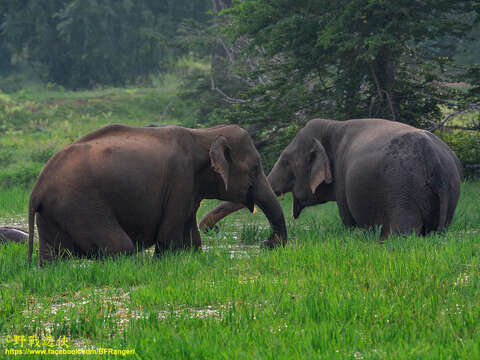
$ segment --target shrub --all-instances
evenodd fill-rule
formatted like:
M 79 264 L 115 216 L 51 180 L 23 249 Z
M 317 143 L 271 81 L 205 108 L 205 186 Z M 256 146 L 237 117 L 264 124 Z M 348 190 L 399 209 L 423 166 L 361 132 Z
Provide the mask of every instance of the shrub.
M 480 176 L 480 169 L 475 166 L 480 165 L 480 137 L 477 131 L 455 131 L 453 132 L 444 132 L 439 135 L 442 140 L 446 142 L 449 146 L 456 154 L 460 160 L 463 166 L 465 176 Z
M 42 169 L 42 164 L 38 163 L 22 163 L 15 166 L 0 169 L 0 188 L 2 187 L 9 188 L 22 186 L 27 188 L 34 184 L 35 181 Z

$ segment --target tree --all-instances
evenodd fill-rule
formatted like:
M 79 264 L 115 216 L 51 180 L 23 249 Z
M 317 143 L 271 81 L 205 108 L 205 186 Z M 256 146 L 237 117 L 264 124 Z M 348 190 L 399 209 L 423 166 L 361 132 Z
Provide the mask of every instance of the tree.
M 17 1 L 7 0 L 6 13 L 3 25 L 9 43 L 19 53 L 26 53 L 28 61 L 38 67 L 48 80 L 72 88 L 79 88 L 91 87 L 97 84 L 122 85 L 140 78 L 147 78 L 150 74 L 165 70 L 175 57 L 185 54 L 187 49 L 175 43 L 178 27 L 184 19 L 193 18 L 199 21 L 206 21 L 210 4 L 208 0 L 194 2 L 183 0 L 165 0 L 161 1 L 147 0 L 125 0 L 121 1 L 111 0 L 25 0 Z
M 5 34 L 1 26 L 4 22 L 5 13 L 6 5 L 5 3 L 0 3 L 0 75 L 9 73 L 11 69 L 11 54 Z
M 461 39 L 458 43 L 458 50 L 453 56 L 455 57 L 455 61 L 461 64 L 468 65 L 473 65 L 479 62 L 480 56 L 480 23 L 478 23 L 470 33 L 466 37 Z
M 422 127 L 441 116 L 440 105 L 455 96 L 455 92 L 441 85 L 449 79 L 448 59 L 438 56 L 431 50 L 443 46 L 439 40 L 447 38 L 456 39 L 463 37 L 474 25 L 479 5 L 478 1 L 418 0 L 399 1 L 389 0 L 341 0 L 337 1 L 317 0 L 247 0 L 238 2 L 230 9 L 223 12 L 229 23 L 223 28 L 233 44 L 242 40 L 245 45 L 239 52 L 245 57 L 255 58 L 255 69 L 245 68 L 240 60 L 229 72 L 243 78 L 245 86 L 235 93 L 228 93 L 225 109 L 215 111 L 209 118 L 222 118 L 245 125 L 259 124 L 260 129 L 258 143 L 276 133 L 289 132 L 292 125 L 298 127 L 310 117 L 319 116 L 343 119 L 358 117 L 382 117 Z M 423 45 L 429 41 L 429 48 Z

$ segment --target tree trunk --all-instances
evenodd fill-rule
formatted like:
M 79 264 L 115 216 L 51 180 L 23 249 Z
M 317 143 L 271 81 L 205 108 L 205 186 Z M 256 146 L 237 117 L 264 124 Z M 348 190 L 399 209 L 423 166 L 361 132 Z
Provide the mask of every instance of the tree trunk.
M 220 75 L 225 71 L 225 67 L 228 62 L 228 56 L 227 52 L 219 37 L 212 48 L 211 55 L 211 66 L 212 76 L 215 78 L 217 74 Z M 219 11 L 229 8 L 233 5 L 233 0 L 212 0 L 212 7 L 216 15 Z M 217 26 L 220 20 L 217 15 L 214 21 Z
M 399 120 L 399 109 L 395 97 L 394 85 L 395 75 L 395 57 L 392 50 L 386 46 L 381 49 L 381 50 L 374 61 L 369 63 L 371 73 L 376 89 L 376 94 L 372 98 L 370 108 L 370 116 L 378 116 L 397 121 Z

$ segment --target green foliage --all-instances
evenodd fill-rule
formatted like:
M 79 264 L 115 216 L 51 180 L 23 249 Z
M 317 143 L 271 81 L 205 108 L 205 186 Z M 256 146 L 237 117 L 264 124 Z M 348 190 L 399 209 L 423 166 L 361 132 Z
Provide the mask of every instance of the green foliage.
M 8 188 L 22 186 L 30 186 L 34 183 L 38 176 L 43 166 L 42 164 L 36 163 L 27 163 L 23 164 L 17 164 L 0 169 L 0 188 Z
M 30 157 L 33 162 L 37 162 L 43 164 L 47 162 L 58 150 L 56 146 L 48 145 L 44 147 L 38 147 L 32 150 L 30 156 Z
M 434 40 L 447 34 L 451 36 L 463 36 L 471 27 L 471 21 L 464 20 L 466 14 L 470 14 L 474 8 L 474 1 L 459 1 L 453 9 L 450 1 L 432 1 L 399 3 L 398 1 L 344 1 L 284 2 L 260 0 L 241 2 L 229 11 L 234 21 L 233 36 L 248 36 L 253 45 L 264 48 L 267 59 L 283 57 L 283 66 L 279 68 L 290 84 L 304 83 L 309 75 L 321 80 L 332 79 L 331 83 L 313 85 L 331 87 L 329 96 L 334 117 L 338 119 L 373 116 L 388 118 L 420 126 L 420 117 L 429 118 L 438 116 L 435 97 L 443 95 L 430 84 L 438 77 L 438 60 L 430 54 L 424 53 L 416 45 L 426 40 Z M 287 79 L 294 74 L 299 74 L 294 78 Z M 427 97 L 423 103 L 417 100 Z
M 289 137 L 308 120 L 315 117 L 342 119 L 369 117 L 380 117 L 403 122 L 419 127 L 426 127 L 442 118 L 440 105 L 447 102 L 463 105 L 467 94 L 442 85 L 459 76 L 450 59 L 438 55 L 447 38 L 454 42 L 470 32 L 478 15 L 478 4 L 474 1 L 457 1 L 453 7 L 450 0 L 407 1 L 401 2 L 392 0 L 352 1 L 303 1 L 249 0 L 236 2 L 232 8 L 223 11 L 224 19 L 223 31 L 214 33 L 215 37 L 222 36 L 222 45 L 229 49 L 222 64 L 223 68 L 212 68 L 211 75 L 218 91 L 204 95 L 211 84 L 211 77 L 206 75 L 187 89 L 201 99 L 204 112 L 199 121 L 208 124 L 219 122 L 237 123 L 249 129 L 261 153 L 271 159 L 278 155 L 277 143 L 283 146 L 289 141 Z
M 14 153 L 16 150 L 16 146 L 7 146 L 0 148 L 0 164 L 5 167 L 8 166 L 15 161 L 14 158 Z
M 471 131 L 445 131 L 440 134 L 440 136 L 456 154 L 464 167 L 464 175 L 467 176 L 478 175 L 480 169 L 472 168 L 471 166 L 480 165 L 480 138 L 477 132 Z
M 454 55 L 457 62 L 464 65 L 471 65 L 478 64 L 480 56 L 480 24 L 476 24 L 475 28 L 464 38 L 459 41 L 457 45 L 457 50 Z
M 6 39 L 2 36 L 0 34 L 0 55 L 1 53 L 0 62 L 0 75 L 4 75 L 9 73 L 10 72 L 12 67 L 11 64 L 11 56 Z M 1 18 L 0 21 L 1 23 Z
M 469 67 L 467 71 L 466 78 L 470 83 L 472 87 L 468 92 L 470 98 L 472 102 L 477 102 L 480 97 L 480 64 L 476 64 Z
M 8 74 L 12 70 L 11 57 L 11 52 L 4 32 L 2 28 L 2 24 L 4 23 L 5 17 L 6 8 L 6 4 L 2 3 L 0 5 L 0 64 L 0 76 Z
M 201 22 L 207 21 L 210 2 L 206 0 L 193 2 L 168 0 L 158 1 L 147 0 L 137 1 L 126 0 L 122 1 L 110 0 L 101 1 L 93 0 L 58 0 L 52 1 L 26 0 L 24 1 L 8 1 L 3 5 L 5 13 L 3 24 L 4 33 L 10 46 L 14 48 L 17 54 L 36 66 L 39 72 L 46 75 L 46 80 L 71 88 L 90 88 L 100 84 L 105 84 L 117 86 L 127 84 L 139 79 L 148 80 L 150 75 L 164 70 L 171 65 L 173 59 L 184 54 L 188 50 L 176 41 L 177 30 L 183 20 L 190 19 Z

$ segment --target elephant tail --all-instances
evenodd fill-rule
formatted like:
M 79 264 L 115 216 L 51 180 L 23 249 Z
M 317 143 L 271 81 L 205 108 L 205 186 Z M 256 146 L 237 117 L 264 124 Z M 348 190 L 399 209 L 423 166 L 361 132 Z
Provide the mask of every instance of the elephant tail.
M 28 263 L 30 264 L 32 263 L 33 243 L 35 227 L 35 214 L 37 210 L 37 205 L 35 201 L 33 196 L 31 196 L 29 204 L 28 218 L 29 230 L 28 251 Z

